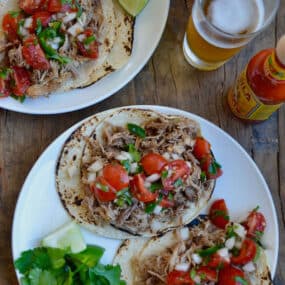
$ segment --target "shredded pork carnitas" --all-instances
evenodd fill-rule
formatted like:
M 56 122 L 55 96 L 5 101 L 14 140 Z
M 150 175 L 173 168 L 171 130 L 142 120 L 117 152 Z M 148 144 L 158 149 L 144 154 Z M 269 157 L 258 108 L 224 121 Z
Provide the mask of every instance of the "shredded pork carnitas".
M 175 241 L 171 247 L 167 248 L 158 255 L 151 255 L 151 251 L 145 259 L 143 259 L 139 256 L 134 257 L 132 261 L 132 267 L 134 271 L 135 280 L 134 285 L 141 285 L 145 284 L 150 285 L 165 285 L 168 273 L 174 270 L 177 264 L 189 264 L 189 268 L 195 267 L 197 265 L 191 256 L 199 250 L 221 244 L 225 243 L 225 231 L 217 228 L 209 220 L 205 221 L 201 221 L 201 224 L 192 228 L 189 232 L 189 237 L 185 240 L 182 238 L 180 230 L 176 230 L 173 234 L 175 235 Z M 209 285 L 214 283 L 204 281 L 203 285 Z
M 87 160 L 83 161 L 82 170 L 83 183 L 86 185 L 86 194 L 83 204 L 89 207 L 90 217 L 101 223 L 109 223 L 119 228 L 132 233 L 142 233 L 148 231 L 157 233 L 161 225 L 167 225 L 173 220 L 183 216 L 184 212 L 191 208 L 195 208 L 196 204 L 204 193 L 208 190 L 210 181 L 201 182 L 201 169 L 198 162 L 192 153 L 194 144 L 199 131 L 198 127 L 196 123 L 187 119 L 168 120 L 162 117 L 148 121 L 144 126 L 146 137 L 142 139 L 130 133 L 126 128 L 116 127 L 110 124 L 104 124 L 104 143 L 100 144 L 96 138 L 87 139 L 88 146 L 91 150 L 92 155 Z M 89 186 L 96 176 L 101 175 L 102 167 L 108 163 L 118 163 L 117 157 L 125 155 L 127 144 L 133 144 L 141 154 L 142 158 L 145 154 L 152 153 L 159 153 L 168 160 L 184 159 L 191 169 L 191 172 L 184 184 L 179 186 L 173 191 L 173 200 L 176 206 L 167 208 L 157 213 L 146 214 L 145 210 L 145 204 L 132 197 L 132 205 L 124 205 L 119 207 L 115 202 L 103 202 L 97 201 L 96 197 L 90 192 Z M 94 169 L 94 162 L 101 165 L 100 169 Z

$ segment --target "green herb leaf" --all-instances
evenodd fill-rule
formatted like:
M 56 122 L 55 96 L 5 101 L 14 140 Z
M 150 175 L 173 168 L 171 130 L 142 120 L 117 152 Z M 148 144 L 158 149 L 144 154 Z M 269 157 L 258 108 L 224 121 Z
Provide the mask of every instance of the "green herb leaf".
M 183 186 L 183 182 L 181 178 L 178 179 L 173 183 L 174 187 L 179 188 L 177 187 Z
M 252 211 L 253 212 L 259 212 L 257 211 L 261 208 L 260 207 L 259 205 L 255 207 Z
M 88 37 L 85 39 L 84 39 L 83 43 L 86 45 L 88 45 L 95 41 L 96 39 L 94 35 L 93 35 L 89 37 Z
M 39 35 L 42 31 L 43 28 L 42 23 L 40 19 L 37 19 L 36 24 L 36 30 L 35 31 L 36 35 Z
M 155 182 L 153 183 L 152 183 L 149 190 L 153 193 L 157 191 L 158 190 L 162 189 L 163 187 L 161 182 Z
M 211 255 L 215 253 L 224 246 L 218 245 L 216 246 L 215 246 L 204 249 L 199 250 L 198 253 L 201 257 L 206 257 Z
M 18 11 L 11 11 L 7 12 L 14 18 L 17 18 L 20 14 L 22 12 Z
M 26 96 L 25 95 L 19 96 L 17 96 L 13 94 L 12 94 L 9 96 L 16 100 L 20 102 L 21 103 L 22 103 L 26 100 Z
M 243 278 L 239 276 L 235 276 L 235 281 L 240 283 L 242 285 L 248 285 L 248 282 Z
M 170 192 L 168 195 L 168 200 L 173 201 L 174 200 L 174 196 L 173 193 Z
M 166 178 L 168 177 L 168 171 L 167 170 L 163 170 L 161 173 L 161 178 L 165 179 Z
M 230 225 L 232 226 L 227 226 L 226 232 L 226 236 L 228 240 L 229 238 L 237 236 L 237 235 L 234 230 L 234 226 Z
M 214 210 L 212 214 L 212 215 L 214 218 L 217 217 L 222 217 L 227 221 L 231 220 L 230 219 L 228 215 L 227 215 L 225 211 L 221 210 Z
M 78 0 L 75 0 L 75 6 L 77 9 L 78 10 L 77 13 L 76 17 L 79 18 L 80 18 L 83 12 L 83 10 L 80 4 L 79 4 Z
M 131 164 L 129 160 L 124 160 L 120 162 L 125 169 L 126 169 L 129 174 L 131 169 Z
M 206 181 L 207 180 L 207 176 L 205 172 L 203 170 L 200 175 L 200 179 L 202 183 Z
M 122 207 L 123 206 L 127 203 L 128 205 L 132 205 L 132 197 L 129 191 L 129 188 L 125 188 L 121 190 L 116 193 L 116 196 L 119 198 L 115 200 L 115 202 L 118 206 Z
M 196 277 L 197 273 L 195 269 L 193 267 L 190 272 L 190 276 L 193 281 L 195 277 Z
M 154 212 L 154 210 L 157 204 L 157 202 L 150 202 L 152 203 L 148 203 L 145 208 L 145 212 L 149 214 Z
M 128 130 L 133 134 L 141 138 L 145 138 L 146 137 L 146 133 L 144 129 L 141 127 L 135 124 L 129 123 L 127 125 Z
M 139 162 L 141 158 L 141 156 L 137 149 L 136 149 L 134 144 L 128 144 L 128 151 L 132 157 L 135 162 Z
M 9 68 L 1 68 L 0 71 L 0 78 L 5 80 L 8 79 L 9 74 L 13 71 Z

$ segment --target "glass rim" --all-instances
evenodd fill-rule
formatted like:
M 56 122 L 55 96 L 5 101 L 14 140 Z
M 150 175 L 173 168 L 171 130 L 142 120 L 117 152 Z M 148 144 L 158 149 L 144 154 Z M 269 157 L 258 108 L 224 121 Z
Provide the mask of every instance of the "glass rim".
M 275 17 L 277 13 L 280 4 L 280 0 L 273 0 L 275 1 L 275 5 L 273 10 L 272 10 L 270 15 L 263 24 L 261 28 L 256 31 L 249 33 L 245 34 L 231 33 L 226 32 L 212 24 L 205 15 L 204 10 L 201 4 L 202 0 L 195 0 L 196 4 L 198 2 L 199 9 L 202 11 L 203 20 L 216 31 L 228 37 L 235 38 L 251 38 L 257 35 L 265 29 L 272 21 Z

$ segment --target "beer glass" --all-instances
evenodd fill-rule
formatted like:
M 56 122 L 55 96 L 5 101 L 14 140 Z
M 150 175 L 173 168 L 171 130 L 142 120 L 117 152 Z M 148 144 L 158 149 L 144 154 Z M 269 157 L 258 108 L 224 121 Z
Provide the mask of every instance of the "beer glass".
M 279 0 L 195 0 L 192 9 L 192 13 L 189 19 L 183 43 L 183 49 L 186 60 L 193 66 L 202 70 L 214 70 L 221 66 L 271 23 L 275 16 L 279 6 Z

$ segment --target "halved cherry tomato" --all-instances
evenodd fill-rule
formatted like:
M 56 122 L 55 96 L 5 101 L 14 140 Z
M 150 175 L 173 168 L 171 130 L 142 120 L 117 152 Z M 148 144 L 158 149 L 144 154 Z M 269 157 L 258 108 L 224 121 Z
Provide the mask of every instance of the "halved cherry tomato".
M 266 221 L 264 215 L 261 213 L 254 210 L 249 214 L 249 215 L 246 220 L 243 224 L 247 230 L 247 236 L 250 237 L 256 237 L 257 233 L 263 233 L 265 229 L 266 225 Z
M 171 208 L 175 205 L 174 201 L 168 200 L 170 199 L 163 198 L 161 202 L 160 201 L 160 206 L 164 208 Z
M 72 7 L 72 5 L 63 3 L 65 1 L 59 0 L 48 0 L 48 11 L 52 13 L 64 12 L 68 12 L 73 10 Z
M 173 272 L 168 273 L 167 280 L 167 285 L 193 285 L 195 284 L 193 280 L 191 278 L 189 272 L 180 271 L 176 270 L 172 271 Z
M 205 139 L 202 137 L 198 137 L 196 140 L 193 151 L 194 156 L 199 160 L 200 160 L 205 156 L 211 153 L 211 146 L 209 142 Z
M 209 213 L 209 216 L 212 223 L 218 227 L 224 230 L 229 221 L 229 213 L 224 199 L 219 199 L 221 200 L 216 200 L 211 206 Z
M 153 193 L 148 190 L 144 185 L 144 179 L 142 174 L 138 174 L 134 176 L 130 183 L 131 187 L 131 192 L 135 198 L 136 198 L 140 201 L 145 202 L 149 202 L 153 201 L 158 197 L 158 193 Z
M 200 266 L 196 271 L 197 275 L 199 275 L 202 281 L 212 281 L 216 282 L 218 278 L 218 274 L 217 271 L 210 268 L 206 266 Z
M 141 163 L 144 170 L 147 175 L 149 175 L 157 173 L 160 174 L 163 168 L 167 163 L 167 161 L 164 157 L 159 154 L 155 153 L 148 153 L 150 154 L 146 154 L 141 160 Z
M 37 40 L 37 38 L 33 35 L 24 40 L 24 45 L 22 49 L 23 56 L 27 63 L 35 69 L 43 70 L 47 70 L 50 68 L 50 64 L 48 60 L 47 60 L 43 51 Z
M 100 176 L 101 177 L 98 177 L 95 183 L 96 184 L 91 184 L 90 187 L 91 192 L 93 192 L 97 199 L 101 202 L 109 202 L 115 200 L 117 191 L 106 181 L 104 177 Z
M 167 190 L 171 190 L 175 189 L 174 182 L 180 178 L 184 179 L 185 177 L 189 175 L 191 171 L 190 168 L 184 160 L 174 160 L 167 164 L 163 169 L 164 169 L 171 173 L 170 177 L 164 178 L 162 178 L 162 183 L 166 191 Z
M 82 56 L 94 59 L 97 59 L 99 54 L 98 42 L 95 38 L 91 43 L 85 44 L 84 45 L 84 41 L 82 42 L 78 40 L 77 39 L 77 44 L 79 51 Z M 92 30 L 90 29 L 86 29 L 83 34 L 87 37 L 85 38 L 88 39 L 90 37 L 94 36 L 94 34 Z
M 219 271 L 218 280 L 218 285 L 240 285 L 244 284 L 240 282 L 239 279 L 244 280 L 245 276 L 244 272 L 241 270 L 235 267 L 231 266 L 226 266 L 228 267 L 223 268 Z
M 8 81 L 0 77 L 0 98 L 8 97 L 11 93 L 8 85 Z
M 215 253 L 213 254 L 209 257 L 209 261 L 207 262 L 207 266 L 211 268 L 218 269 L 222 268 L 230 264 L 229 260 L 226 259 L 222 257 L 217 253 Z
M 19 3 L 20 8 L 26 12 L 28 14 L 33 14 L 38 11 L 43 11 L 45 8 L 46 0 L 20 0 Z
M 212 155 L 210 154 L 209 154 L 205 156 L 200 160 L 200 165 L 202 170 L 205 172 L 208 179 L 216 179 L 222 175 L 222 169 L 215 164 L 215 161 Z M 212 171 L 215 169 L 215 172 Z M 213 168 L 213 164 L 215 165 Z
M 243 242 L 238 256 L 232 256 L 231 261 L 234 264 L 239 265 L 243 265 L 253 260 L 256 254 L 257 248 L 256 243 L 252 240 L 248 238 L 246 238 Z
M 33 19 L 32 31 L 35 31 L 37 27 L 38 23 L 39 20 L 40 22 L 43 27 L 47 27 L 49 23 L 51 20 L 51 13 L 44 11 L 43 11 L 35 13 L 32 17 Z
M 11 73 L 12 79 L 12 93 L 16 95 L 16 96 L 20 96 L 24 95 L 26 91 L 31 84 L 28 71 L 25 68 L 21 67 L 15 66 L 13 67 L 12 68 L 13 72 Z
M 10 12 L 3 17 L 2 26 L 3 30 L 7 36 L 8 40 L 12 42 L 18 39 L 17 28 L 18 30 L 18 24 L 23 17 L 22 14 L 17 15 L 17 14 L 14 15 Z
M 113 187 L 118 191 L 129 186 L 129 179 L 127 171 L 124 168 L 124 167 L 118 164 L 107 164 L 103 169 L 103 175 L 106 181 Z

